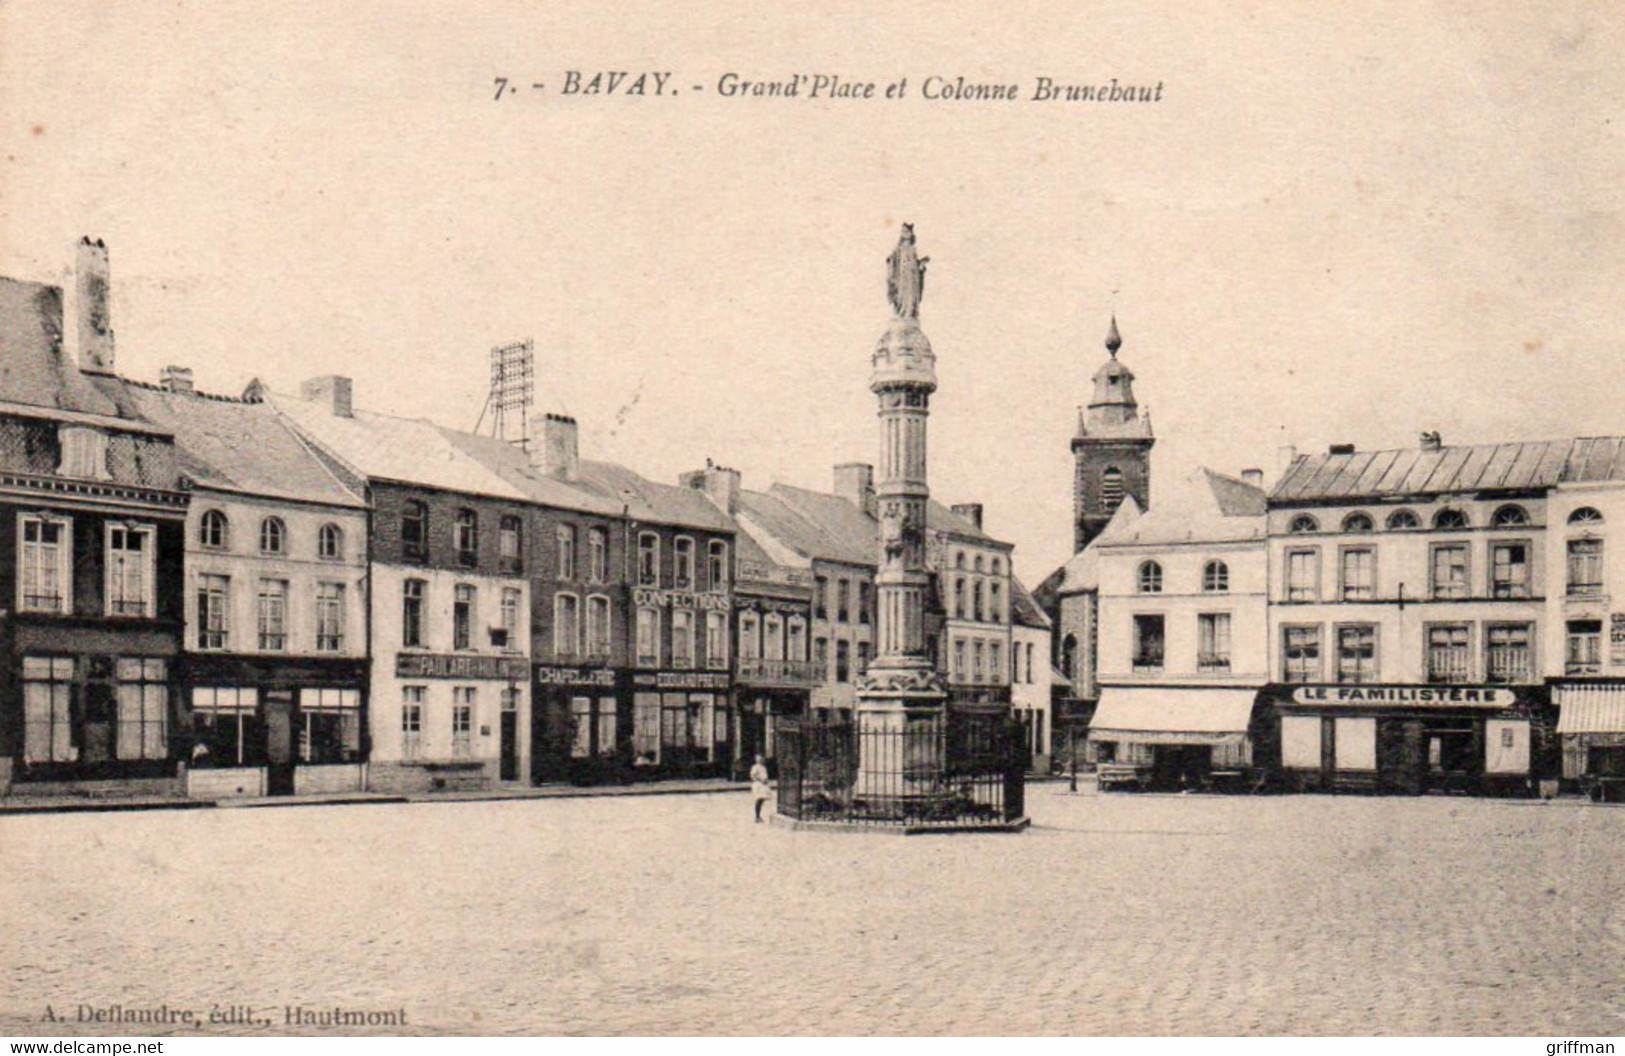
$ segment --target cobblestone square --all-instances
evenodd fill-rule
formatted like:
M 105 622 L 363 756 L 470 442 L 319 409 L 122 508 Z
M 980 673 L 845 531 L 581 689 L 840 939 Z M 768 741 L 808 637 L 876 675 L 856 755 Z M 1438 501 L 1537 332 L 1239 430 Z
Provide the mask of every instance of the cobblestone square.
M 408 1031 L 441 1033 L 1516 1034 L 1576 1036 L 1625 1034 L 1625 809 L 1458 799 L 1069 795 L 1062 784 L 1029 788 L 1033 829 L 1021 835 L 894 838 L 790 831 L 751 824 L 748 798 L 732 794 L 531 801 L 21 816 L 0 819 L 0 945 L 7 970 L 0 1024 L 4 1033 L 149 1032 L 73 1022 L 78 1007 L 253 1008 L 284 1032 L 284 1007 L 406 1010 Z M 47 1005 L 67 1023 L 40 1023 Z

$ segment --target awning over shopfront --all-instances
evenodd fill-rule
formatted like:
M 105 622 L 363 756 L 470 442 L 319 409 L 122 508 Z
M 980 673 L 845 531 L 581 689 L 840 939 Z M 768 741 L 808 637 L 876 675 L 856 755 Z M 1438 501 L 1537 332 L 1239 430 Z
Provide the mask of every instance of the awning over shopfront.
M 1257 691 L 1247 688 L 1212 688 L 1104 687 L 1100 702 L 1089 726 L 1090 741 L 1130 741 L 1147 744 L 1239 744 L 1247 732 Z
M 1557 734 L 1625 733 L 1625 684 L 1588 684 L 1584 685 L 1564 685 L 1556 687 L 1555 700 L 1559 708 Z

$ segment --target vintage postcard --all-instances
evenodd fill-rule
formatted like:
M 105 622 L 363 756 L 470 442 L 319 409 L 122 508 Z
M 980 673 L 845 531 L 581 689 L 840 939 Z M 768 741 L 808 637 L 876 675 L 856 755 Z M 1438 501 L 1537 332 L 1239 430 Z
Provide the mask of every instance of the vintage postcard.
M 1625 286 L 1625 23 L 1603 3 L 862 3 L 54 2 L 0 3 L 0 823 L 0 1033 L 50 1044 L 85 1035 L 167 1040 L 306 1035 L 1498 1036 L 1591 1053 L 1625 1032 L 1625 537 L 1625 413 L 1619 406 Z

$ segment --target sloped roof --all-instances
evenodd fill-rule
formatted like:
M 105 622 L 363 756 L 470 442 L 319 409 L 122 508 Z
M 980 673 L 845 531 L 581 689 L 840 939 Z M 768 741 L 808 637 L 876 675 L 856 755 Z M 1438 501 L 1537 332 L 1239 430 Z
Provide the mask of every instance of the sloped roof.
M 1241 481 L 1201 467 L 1185 480 L 1177 490 L 1139 517 L 1109 535 L 1105 531 L 1092 545 L 1133 545 L 1224 542 L 1262 539 L 1266 533 L 1266 504 L 1263 490 Z
M 629 516 L 636 520 L 729 533 L 737 532 L 734 522 L 717 508 L 705 494 L 695 489 L 653 482 L 618 464 L 583 459 L 579 462 L 578 481 L 601 496 L 625 507 Z
M 1032 595 L 1019 579 L 1011 577 L 1011 615 L 1013 623 L 1023 626 L 1048 630 L 1051 626 L 1051 622 L 1041 609 Z
M 821 496 L 810 491 L 805 494 L 838 501 L 848 512 L 832 508 L 832 512 L 846 527 L 839 535 L 828 530 L 821 520 L 803 512 L 788 493 L 802 490 L 775 484 L 770 492 L 741 490 L 739 497 L 741 511 L 755 524 L 785 547 L 807 558 L 871 566 L 877 565 L 876 530 L 872 522 L 852 505 L 834 496 Z M 860 533 L 854 525 L 848 523 L 849 517 L 857 517 L 868 526 Z
M 970 520 L 933 499 L 927 499 L 927 528 L 947 532 L 997 546 L 1008 546 L 1012 545 L 994 539 Z
M 1274 504 L 1449 493 L 1550 488 L 1560 483 L 1625 480 L 1625 437 L 1601 437 L 1561 440 L 1446 446 L 1433 450 L 1418 448 L 1298 456 L 1268 497 Z
M 341 484 L 272 407 L 233 399 L 188 393 L 177 393 L 125 379 L 109 379 L 102 384 L 118 386 L 121 409 L 130 410 L 173 433 L 181 470 L 199 486 L 330 505 L 362 507 L 362 499 Z
M 323 447 L 347 467 L 364 477 L 405 482 L 447 490 L 518 501 L 529 499 L 527 493 L 449 439 L 436 425 L 425 420 L 400 418 L 358 410 L 350 417 L 337 416 L 320 403 L 275 393 L 266 395 L 270 404 L 287 418 L 300 433 Z
M 1127 494 L 1114 512 L 1106 526 L 1097 537 L 1047 578 L 1041 588 L 1052 591 L 1057 597 L 1098 589 L 1098 546 L 1108 544 L 1125 536 L 1132 525 L 1144 515 L 1133 495 Z
M 585 482 L 561 481 L 534 468 L 527 452 L 506 440 L 437 427 L 448 443 L 471 456 L 521 492 L 531 501 L 551 507 L 618 517 L 627 503 L 606 495 L 601 488 Z
M 852 503 L 837 495 L 775 483 L 768 494 L 814 528 L 817 550 L 811 551 L 795 548 L 812 556 L 853 564 L 875 566 L 878 562 L 878 526 L 876 521 Z
M 63 303 L 61 287 L 0 277 L 0 402 L 21 405 L 16 409 L 37 408 L 44 412 L 60 411 L 103 418 L 128 418 L 113 399 L 78 369 L 77 361 L 65 351 L 63 336 Z

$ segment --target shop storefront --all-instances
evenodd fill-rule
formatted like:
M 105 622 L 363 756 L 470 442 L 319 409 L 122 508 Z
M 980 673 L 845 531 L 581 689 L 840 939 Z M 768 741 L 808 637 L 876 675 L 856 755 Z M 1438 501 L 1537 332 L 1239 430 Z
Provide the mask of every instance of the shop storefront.
M 568 781 L 583 783 L 629 779 L 629 725 L 622 678 L 612 668 L 538 664 L 533 665 L 534 681 L 531 738 L 531 779 L 533 783 Z
M 1596 800 L 1625 801 L 1625 683 L 1615 682 L 1559 683 L 1554 689 L 1554 702 L 1558 709 L 1557 733 L 1561 747 L 1561 773 L 1564 783 L 1577 787 Z
M 1151 789 L 1201 789 L 1245 782 L 1253 768 L 1255 689 L 1243 688 L 1104 687 L 1088 731 L 1088 760 L 1094 763 L 1103 788 L 1119 784 Z
M 366 786 L 365 662 L 360 660 L 303 658 L 284 660 L 259 656 L 191 654 L 182 657 L 183 704 L 190 741 L 186 753 L 186 794 L 200 798 L 358 791 Z
M 1552 744 L 1553 727 L 1545 687 L 1433 685 L 1301 685 L 1271 687 L 1267 692 L 1275 727 L 1268 755 L 1287 789 L 1302 791 L 1449 792 L 1532 794 Z
M 527 771 L 530 740 L 521 735 L 529 726 L 530 663 L 522 656 L 404 652 L 396 654 L 391 671 L 374 686 L 374 741 L 368 785 L 376 790 L 413 793 L 478 788 L 522 781 Z
M 632 736 L 633 768 L 641 776 L 671 776 L 677 774 L 723 775 L 728 772 L 731 756 L 729 702 L 731 679 L 727 673 L 688 671 L 641 671 L 632 673 Z

